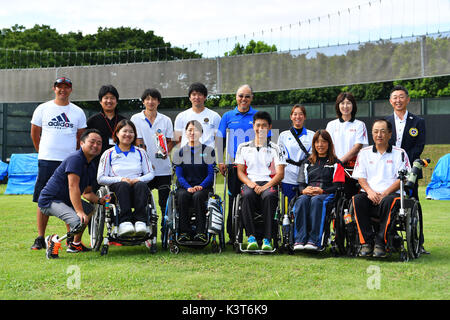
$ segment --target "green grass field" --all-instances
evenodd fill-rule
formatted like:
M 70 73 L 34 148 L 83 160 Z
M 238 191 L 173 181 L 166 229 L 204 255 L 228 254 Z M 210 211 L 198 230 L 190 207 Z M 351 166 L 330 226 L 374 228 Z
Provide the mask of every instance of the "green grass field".
M 44 251 L 33 251 L 29 249 L 36 235 L 35 211 L 37 205 L 31 201 L 31 195 L 3 195 L 5 187 L 0 186 L 0 213 L 2 217 L 0 228 L 1 249 L 0 280 L 0 300 L 31 299 L 89 299 L 126 300 L 147 299 L 170 300 L 232 300 L 241 299 L 248 300 L 359 299 L 363 300 L 380 299 L 449 299 L 450 225 L 448 221 L 450 213 L 449 202 L 423 200 L 425 239 L 425 248 L 432 253 L 410 262 L 400 262 L 397 254 L 385 260 L 339 257 L 333 257 L 328 250 L 319 254 L 296 253 L 293 257 L 286 254 L 263 255 L 235 254 L 230 247 L 220 254 L 212 254 L 209 246 L 201 250 L 185 248 L 177 255 L 161 250 L 158 238 L 158 253 L 151 255 L 145 246 L 123 247 L 110 247 L 108 256 L 100 256 L 99 252 L 72 254 L 61 251 L 59 260 L 46 260 Z M 47 234 L 56 233 L 62 236 L 66 230 L 62 222 L 54 218 L 50 218 Z M 219 195 L 224 189 L 219 180 L 217 188 Z M 86 231 L 83 240 L 88 245 L 88 236 Z M 419 190 L 424 200 L 424 187 Z

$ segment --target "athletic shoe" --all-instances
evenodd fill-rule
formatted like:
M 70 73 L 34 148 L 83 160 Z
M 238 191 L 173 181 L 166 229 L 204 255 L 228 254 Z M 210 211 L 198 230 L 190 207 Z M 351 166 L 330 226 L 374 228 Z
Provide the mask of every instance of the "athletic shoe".
M 130 237 L 134 235 L 135 233 L 135 228 L 131 222 L 124 222 L 119 225 L 118 236 L 121 237 Z
M 79 244 L 75 244 L 72 242 L 70 242 L 67 248 L 66 252 L 70 253 L 87 252 L 92 251 L 92 249 L 88 248 L 81 242 Z
M 61 243 L 58 240 L 58 235 L 54 234 L 53 235 L 47 236 L 46 241 L 47 247 L 46 251 L 46 255 L 47 259 L 54 259 L 59 258 L 59 251 L 61 247 Z
M 256 250 L 258 249 L 258 245 L 254 236 L 250 236 L 248 239 L 247 250 Z
M 134 227 L 135 229 L 135 236 L 138 237 L 144 237 L 147 232 L 147 227 L 145 222 L 137 221 L 139 222 L 136 222 Z
M 319 247 L 311 243 L 307 243 L 304 247 L 305 250 L 317 251 L 319 248 Z
M 384 246 L 376 245 L 375 244 L 375 248 L 373 252 L 373 257 L 378 258 L 383 258 L 387 256 Z
M 195 241 L 206 242 L 208 241 L 208 236 L 204 233 L 199 233 L 194 236 L 194 239 Z
M 46 243 L 46 238 L 45 240 L 43 236 L 38 236 L 35 240 L 33 245 L 32 245 L 30 249 L 33 250 L 39 250 L 45 248 L 45 249 L 47 248 Z
M 265 238 L 263 240 L 263 245 L 262 243 L 261 249 L 265 251 L 272 251 L 273 249 L 271 245 L 271 243 L 269 239 Z
M 369 244 L 363 244 L 360 251 L 359 256 L 364 257 L 372 256 L 373 252 L 373 246 Z
M 294 246 L 294 251 L 304 250 L 305 249 L 305 245 L 302 243 L 295 243 Z

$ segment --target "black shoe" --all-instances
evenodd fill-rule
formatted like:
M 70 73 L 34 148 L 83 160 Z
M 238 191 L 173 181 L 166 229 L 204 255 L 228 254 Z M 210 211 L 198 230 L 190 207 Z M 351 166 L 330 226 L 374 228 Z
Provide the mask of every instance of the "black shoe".
M 45 249 L 47 248 L 46 242 L 43 236 L 38 236 L 35 240 L 33 245 L 32 245 L 30 249 L 32 250 L 36 250 Z
M 386 257 L 386 252 L 384 246 L 379 245 L 375 245 L 375 248 L 373 252 L 373 257 L 378 258 L 382 258 Z
M 194 238 L 195 241 L 206 242 L 208 241 L 208 236 L 204 233 L 198 233 L 200 234 L 196 234 Z
M 228 245 L 233 246 L 234 244 L 233 240 L 229 239 L 231 240 L 229 240 L 224 244 Z
M 431 253 L 427 251 L 426 251 L 423 246 L 420 246 L 419 250 L 420 254 L 424 254 L 428 255 Z
M 363 257 L 367 257 L 372 256 L 373 250 L 373 246 L 369 244 L 363 244 L 360 251 L 359 256 Z

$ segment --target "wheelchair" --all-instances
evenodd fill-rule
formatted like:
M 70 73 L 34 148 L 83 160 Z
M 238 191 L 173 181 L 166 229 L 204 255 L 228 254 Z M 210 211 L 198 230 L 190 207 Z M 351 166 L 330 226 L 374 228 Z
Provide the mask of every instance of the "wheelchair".
M 330 247 L 332 253 L 337 256 L 349 256 L 353 257 L 357 255 L 357 246 L 355 246 L 354 240 L 357 235 L 356 222 L 350 211 L 350 208 L 354 192 L 349 193 L 346 189 L 345 185 L 337 189 L 335 205 L 332 212 L 332 227 Z M 351 178 L 351 174 L 354 168 L 343 168 L 347 177 Z M 355 184 L 359 192 L 360 188 L 359 184 Z
M 303 250 L 306 252 L 315 252 L 313 253 L 323 252 L 331 245 L 336 233 L 335 232 L 335 224 L 337 204 L 341 198 L 342 189 L 339 189 L 326 204 L 326 211 L 323 223 L 323 230 L 320 243 L 319 250 L 313 251 Z M 295 203 L 300 196 L 298 193 L 289 203 L 284 205 L 287 209 L 284 214 L 282 222 L 282 249 L 292 256 L 295 253 L 294 249 L 295 216 L 294 211 Z M 335 253 L 335 252 L 332 246 L 332 252 Z
M 234 234 L 233 245 L 234 251 L 237 253 L 266 254 L 271 254 L 277 252 L 281 253 L 284 249 L 281 245 L 281 232 L 282 216 L 279 204 L 273 215 L 271 236 L 273 249 L 271 251 L 258 249 L 259 250 L 248 250 L 243 248 L 243 239 L 244 227 L 241 219 L 242 215 L 242 196 L 240 192 L 234 199 L 233 203 L 231 205 L 233 206 L 232 213 L 232 229 Z M 260 248 L 264 237 L 263 230 L 264 227 L 262 214 L 255 212 L 254 221 L 256 233 L 255 237 Z M 280 190 L 281 188 L 277 187 L 279 199 L 281 199 Z
M 412 197 L 405 196 L 405 191 L 409 191 L 414 185 L 417 177 L 417 171 L 422 169 L 422 166 L 429 165 L 430 159 L 418 160 L 414 161 L 414 166 L 411 172 L 404 170 L 399 171 L 398 178 L 400 181 L 400 192 L 399 197 L 394 200 L 391 215 L 391 221 L 387 227 L 386 238 L 386 250 L 389 257 L 394 253 L 399 253 L 399 259 L 404 262 L 415 259 L 420 257 L 420 249 L 422 245 L 420 236 L 423 232 L 423 227 L 421 221 L 422 213 L 422 209 L 419 201 Z M 353 222 L 349 225 L 349 229 L 353 229 L 351 234 L 356 234 L 353 238 L 349 236 L 349 246 L 353 247 L 354 255 L 358 255 L 361 248 L 354 214 L 353 203 L 350 201 L 349 210 Z M 376 233 L 379 229 L 380 219 L 372 217 L 372 225 Z
M 161 236 L 162 248 L 169 251 L 174 254 L 179 254 L 181 246 L 201 249 L 211 244 L 212 253 L 221 253 L 225 248 L 224 221 L 224 213 L 222 199 L 216 193 L 216 181 L 218 169 L 216 167 L 214 173 L 213 192 L 209 194 L 207 203 L 206 222 L 207 238 L 205 241 L 195 240 L 188 240 L 184 241 L 180 240 L 179 224 L 180 214 L 178 206 L 176 193 L 178 188 L 174 178 L 175 166 L 172 171 L 172 181 L 173 181 L 167 202 L 166 209 L 163 219 L 162 224 Z M 192 206 L 189 210 L 189 222 L 191 233 L 195 235 L 196 225 L 196 213 Z
M 108 186 L 101 186 L 97 192 L 97 195 L 100 199 L 106 195 L 110 195 L 110 201 L 102 205 L 97 204 L 95 211 L 91 219 L 90 232 L 90 236 L 91 246 L 94 251 L 100 250 L 101 256 L 108 254 L 110 244 L 115 243 L 126 246 L 131 246 L 145 244 L 149 250 L 150 253 L 156 253 L 157 249 L 156 245 L 157 239 L 157 224 L 158 216 L 151 192 L 149 196 L 147 208 L 147 233 L 143 236 L 121 237 L 118 235 L 118 231 L 120 210 L 120 204 L 115 194 L 111 192 Z M 106 237 L 102 236 L 104 235 L 105 223 L 106 225 Z

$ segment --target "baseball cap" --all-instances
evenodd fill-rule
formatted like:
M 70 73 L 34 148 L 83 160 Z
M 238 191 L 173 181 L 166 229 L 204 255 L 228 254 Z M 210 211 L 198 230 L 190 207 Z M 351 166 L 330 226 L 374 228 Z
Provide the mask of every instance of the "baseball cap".
M 72 87 L 72 82 L 69 78 L 65 77 L 58 77 L 54 83 L 54 86 L 57 86 L 59 84 L 66 84 L 70 87 Z

